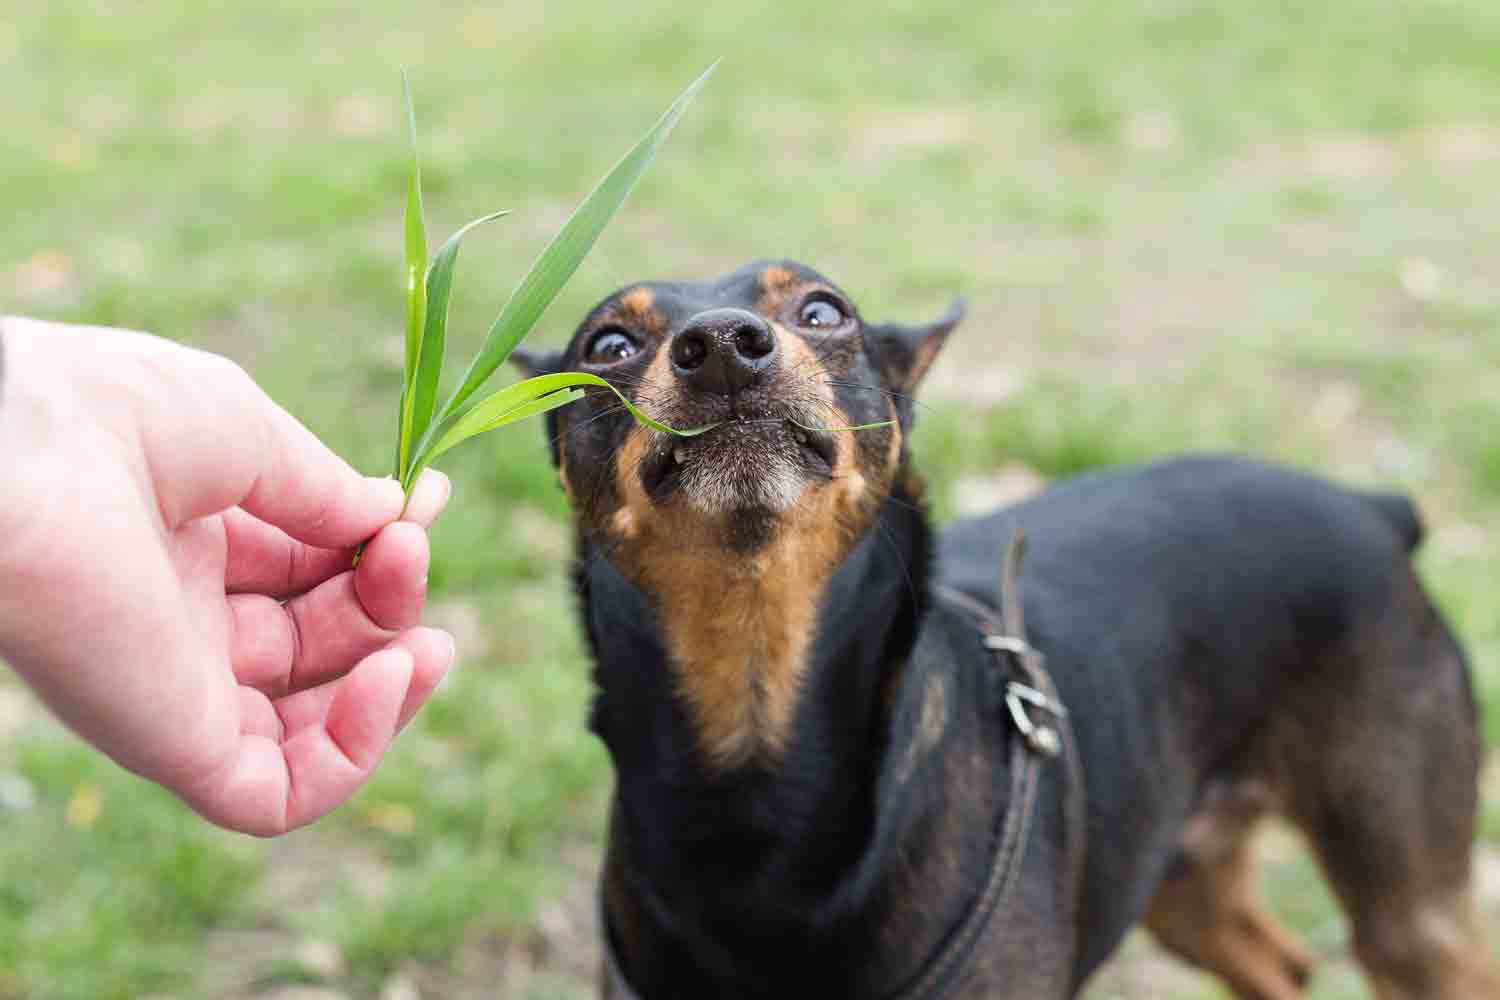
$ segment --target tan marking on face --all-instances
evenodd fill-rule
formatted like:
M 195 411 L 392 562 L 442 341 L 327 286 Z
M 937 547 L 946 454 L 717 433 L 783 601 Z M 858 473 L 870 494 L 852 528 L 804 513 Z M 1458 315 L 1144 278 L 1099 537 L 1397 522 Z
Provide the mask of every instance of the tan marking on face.
M 798 382 L 816 393 L 817 398 L 831 406 L 835 399 L 828 385 L 828 370 L 808 342 L 773 319 L 771 323 L 771 333 L 781 351 L 781 369 Z M 818 423 L 826 427 L 842 426 L 847 420 L 836 424 L 819 414 Z
M 675 377 L 672 372 L 667 345 L 663 344 L 656 352 L 646 370 L 641 377 L 641 387 L 638 395 L 665 399 L 674 386 Z
M 797 276 L 789 269 L 780 265 L 772 265 L 763 271 L 760 278 L 762 289 L 768 292 L 782 291 L 799 283 Z
M 663 327 L 662 317 L 654 307 L 654 294 L 651 289 L 644 287 L 637 287 L 622 295 L 617 302 L 615 310 L 624 321 L 633 326 L 660 335 Z
M 615 475 L 620 507 L 607 515 L 610 524 L 631 526 L 610 558 L 652 598 L 664 627 L 677 688 L 694 722 L 703 754 L 711 764 L 725 768 L 758 757 L 774 759 L 785 750 L 802 689 L 821 591 L 873 514 L 873 501 L 865 475 L 857 473 L 854 437 L 846 433 L 837 437 L 837 474 L 830 482 L 807 481 L 795 505 L 777 516 L 770 542 L 747 556 L 726 548 L 726 519 L 737 514 L 705 514 L 680 493 L 660 506 L 650 502 L 639 477 L 640 462 L 661 442 L 659 432 L 634 427 L 619 452 Z M 818 421 L 837 426 L 848 422 L 836 407 L 826 383 L 806 369 L 806 392 L 819 394 Z M 802 339 L 780 331 L 787 366 L 817 361 Z M 669 377 L 664 352 L 659 353 L 642 377 L 649 388 Z
M 771 313 L 778 312 L 789 296 L 797 290 L 803 282 L 788 269 L 779 265 L 774 265 L 765 269 L 761 274 L 759 279 L 762 292 L 759 303 L 763 312 Z

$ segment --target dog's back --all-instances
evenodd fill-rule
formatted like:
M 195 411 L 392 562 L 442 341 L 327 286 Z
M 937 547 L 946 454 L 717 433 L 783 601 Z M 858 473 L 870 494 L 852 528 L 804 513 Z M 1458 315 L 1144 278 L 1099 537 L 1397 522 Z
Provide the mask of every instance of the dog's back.
M 1248 899 L 1246 842 L 1258 815 L 1281 810 L 1306 830 L 1354 919 L 1359 948 L 1378 979 L 1381 965 L 1391 967 L 1392 996 L 1488 996 L 1437 991 L 1474 935 L 1467 896 L 1468 860 L 1479 754 L 1471 690 L 1461 652 L 1420 589 L 1408 561 L 1422 528 L 1410 501 L 1393 494 L 1357 492 L 1283 468 L 1235 458 L 1195 457 L 1080 477 L 991 516 L 957 522 L 941 537 L 938 574 L 946 583 L 994 605 L 1002 550 L 1014 529 L 1023 528 L 1030 544 L 1022 585 L 1029 630 L 1074 716 L 1074 730 L 1088 768 L 1089 835 L 1078 970 L 1086 975 L 1143 913 L 1167 945 L 1224 975 L 1247 995 L 1282 996 L 1306 973 L 1307 956 Z M 1225 910 L 1217 928 L 1210 903 Z

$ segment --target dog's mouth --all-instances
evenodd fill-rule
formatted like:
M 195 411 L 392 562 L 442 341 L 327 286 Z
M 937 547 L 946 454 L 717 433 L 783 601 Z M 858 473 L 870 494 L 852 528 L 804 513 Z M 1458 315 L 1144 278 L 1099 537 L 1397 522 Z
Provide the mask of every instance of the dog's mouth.
M 712 513 L 739 508 L 784 509 L 794 503 L 806 482 L 832 479 L 837 463 L 837 446 L 831 433 L 809 429 L 784 418 L 735 418 L 698 437 L 680 438 L 661 434 L 639 471 L 645 492 L 654 504 L 662 504 L 681 492 L 692 504 Z

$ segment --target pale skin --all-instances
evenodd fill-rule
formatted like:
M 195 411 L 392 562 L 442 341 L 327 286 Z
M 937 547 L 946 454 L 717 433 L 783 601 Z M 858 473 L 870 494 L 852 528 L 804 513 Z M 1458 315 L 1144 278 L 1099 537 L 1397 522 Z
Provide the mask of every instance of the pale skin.
M 426 530 L 448 500 L 449 482 L 438 473 L 425 474 L 404 514 L 402 491 L 393 480 L 362 477 L 270 399 L 233 362 L 144 334 L 6 318 L 0 326 L 5 353 L 0 398 L 0 661 L 9 664 L 64 723 L 119 764 L 167 788 L 211 822 L 249 834 L 275 835 L 312 822 L 344 802 L 368 778 L 394 737 L 430 695 L 455 657 L 451 637 L 420 626 L 429 558 Z M 369 540 L 357 569 L 351 569 L 353 547 Z

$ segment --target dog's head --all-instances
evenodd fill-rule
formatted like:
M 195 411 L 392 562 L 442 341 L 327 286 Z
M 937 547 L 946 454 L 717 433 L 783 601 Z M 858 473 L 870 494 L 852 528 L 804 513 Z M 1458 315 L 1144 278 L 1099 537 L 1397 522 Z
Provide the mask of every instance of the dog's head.
M 534 373 L 575 370 L 603 376 L 651 418 L 677 429 L 716 425 L 701 436 L 683 438 L 639 424 L 607 389 L 592 390 L 585 399 L 549 413 L 549 431 L 561 480 L 572 502 L 583 542 L 650 597 L 705 757 L 719 768 L 778 756 L 788 741 L 825 586 L 896 489 L 909 490 L 904 471 L 911 392 L 960 316 L 959 309 L 926 328 L 865 324 L 845 293 L 810 269 L 786 262 L 754 264 L 710 282 L 636 284 L 612 295 L 590 312 L 563 353 L 548 357 L 522 356 L 521 365 Z M 857 432 L 836 429 L 884 421 L 887 425 Z
M 757 263 L 706 282 L 645 282 L 609 296 L 588 314 L 563 353 L 541 356 L 518 352 L 517 363 L 529 372 L 584 371 L 614 383 L 643 412 L 675 429 L 719 425 L 701 436 L 682 438 L 637 424 L 612 395 L 602 390 L 556 413 L 549 428 L 559 472 L 586 537 L 621 554 L 620 566 L 633 576 L 631 550 L 656 538 L 676 547 L 719 547 L 745 557 L 803 530 L 850 540 L 864 531 L 904 461 L 911 393 L 962 314 L 960 303 L 934 324 L 918 327 L 867 324 L 844 292 L 810 268 L 791 262 Z M 890 426 L 855 432 L 834 429 L 884 421 Z

